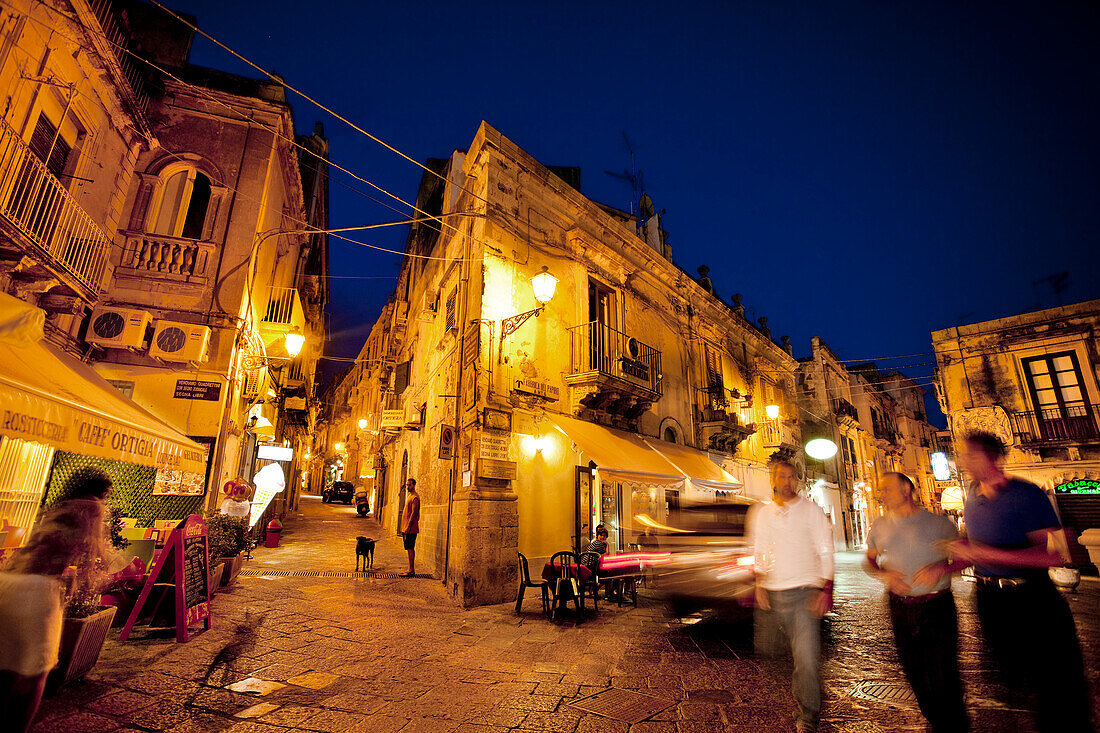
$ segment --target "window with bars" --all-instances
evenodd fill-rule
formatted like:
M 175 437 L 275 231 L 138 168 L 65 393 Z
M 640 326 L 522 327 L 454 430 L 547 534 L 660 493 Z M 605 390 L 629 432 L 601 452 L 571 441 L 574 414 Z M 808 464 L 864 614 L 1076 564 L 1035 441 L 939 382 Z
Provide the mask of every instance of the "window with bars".
M 1041 437 L 1045 439 L 1059 439 L 1079 436 L 1083 431 L 1093 435 L 1096 431 L 1076 354 L 1072 351 L 1027 358 L 1022 361 Z

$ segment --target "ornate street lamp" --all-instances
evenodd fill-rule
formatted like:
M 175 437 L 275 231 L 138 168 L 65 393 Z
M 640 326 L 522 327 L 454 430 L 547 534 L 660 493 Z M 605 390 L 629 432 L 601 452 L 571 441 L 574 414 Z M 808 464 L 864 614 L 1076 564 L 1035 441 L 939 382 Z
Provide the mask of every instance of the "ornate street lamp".
M 296 325 L 289 332 L 284 335 L 284 344 L 289 357 L 294 358 L 298 356 L 303 349 L 306 337 L 300 331 Z
M 547 267 L 543 266 L 541 272 L 532 277 L 531 281 L 534 298 L 539 305 L 534 309 L 506 318 L 502 320 L 500 341 L 502 348 L 504 339 L 513 333 L 529 319 L 533 316 L 538 316 L 544 309 L 546 305 L 554 296 L 558 279 L 549 273 Z

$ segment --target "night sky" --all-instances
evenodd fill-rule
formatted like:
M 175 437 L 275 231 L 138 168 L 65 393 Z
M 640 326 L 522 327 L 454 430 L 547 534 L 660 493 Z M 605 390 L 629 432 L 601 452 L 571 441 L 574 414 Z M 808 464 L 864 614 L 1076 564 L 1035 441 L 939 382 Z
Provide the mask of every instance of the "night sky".
M 809 354 L 809 337 L 819 334 L 844 359 L 875 359 L 927 384 L 932 373 L 929 331 L 1060 304 L 1049 277 L 1068 270 L 1064 304 L 1100 297 L 1100 152 L 1097 93 L 1100 88 L 1100 12 L 1096 3 L 848 2 L 572 2 L 246 3 L 179 0 L 172 7 L 198 16 L 200 28 L 414 158 L 444 157 L 468 146 L 482 118 L 547 165 L 581 166 L 584 195 L 629 210 L 631 184 L 607 174 L 632 168 L 623 131 L 633 147 L 646 190 L 663 216 L 676 263 L 691 274 L 705 263 L 721 298 L 741 292 L 750 317 L 767 316 L 774 337 L 791 335 L 796 357 Z M 392 288 L 400 257 L 331 240 L 331 355 L 354 357 Z M 406 200 L 414 200 L 422 171 L 302 99 L 294 99 L 296 125 L 304 133 L 323 120 L 334 161 Z M 331 225 L 350 226 L 407 218 L 408 208 L 387 209 L 366 185 L 334 171 L 331 186 Z M 248 75 L 257 74 L 202 38 L 195 41 L 192 62 Z M 407 227 L 355 236 L 373 245 L 402 250 Z

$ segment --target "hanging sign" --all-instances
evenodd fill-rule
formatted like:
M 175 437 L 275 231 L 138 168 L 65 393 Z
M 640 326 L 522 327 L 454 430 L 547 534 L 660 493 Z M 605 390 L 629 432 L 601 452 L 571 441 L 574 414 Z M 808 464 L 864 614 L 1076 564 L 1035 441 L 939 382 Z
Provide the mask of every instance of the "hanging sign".
M 172 595 L 177 642 L 187 642 L 189 634 L 189 627 L 202 621 L 206 630 L 211 627 L 210 616 L 208 537 L 206 522 L 200 515 L 191 515 L 172 530 L 164 547 L 158 555 L 119 637 L 120 641 L 125 641 L 142 614 L 144 606 L 155 586 L 171 586 L 169 591 Z
M 405 414 L 403 409 L 397 410 L 383 410 L 381 418 L 381 429 L 399 429 L 405 425 Z

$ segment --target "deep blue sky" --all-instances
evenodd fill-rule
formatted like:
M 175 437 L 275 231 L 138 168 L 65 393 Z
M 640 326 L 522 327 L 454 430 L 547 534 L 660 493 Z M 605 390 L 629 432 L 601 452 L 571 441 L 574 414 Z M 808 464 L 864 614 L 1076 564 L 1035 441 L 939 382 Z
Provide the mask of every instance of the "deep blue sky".
M 621 131 L 630 135 L 646 188 L 664 219 L 675 261 L 690 273 L 707 263 L 720 297 L 742 292 L 751 316 L 767 316 L 774 336 L 791 335 L 797 357 L 808 353 L 810 336 L 819 334 L 845 360 L 929 352 L 931 330 L 1059 304 L 1048 284 L 1033 281 L 1068 269 L 1065 303 L 1100 297 L 1100 145 L 1099 141 L 1100 12 L 1096 3 L 972 2 L 572 2 L 248 3 L 178 0 L 173 7 L 197 15 L 200 27 L 414 158 L 442 157 L 468 145 L 483 118 L 545 164 L 581 166 L 583 194 L 627 210 L 631 196 L 629 184 L 605 174 L 631 166 Z M 332 239 L 332 298 L 333 355 L 354 356 L 390 291 L 400 259 Z M 300 132 L 323 120 L 333 160 L 409 201 L 414 199 L 422 171 L 299 98 L 293 103 Z M 334 172 L 331 188 L 331 224 L 345 226 L 405 218 L 344 186 L 372 193 L 365 185 Z M 191 57 L 194 63 L 255 75 L 223 51 L 198 38 Z M 883 360 L 922 382 L 932 373 L 931 356 Z M 402 250 L 404 227 L 362 237 L 363 241 Z

